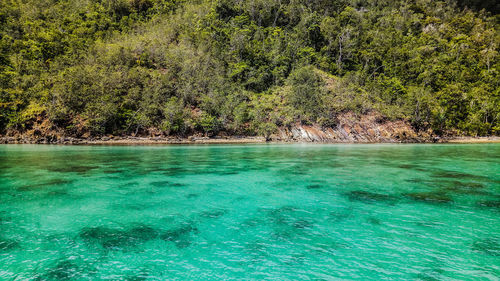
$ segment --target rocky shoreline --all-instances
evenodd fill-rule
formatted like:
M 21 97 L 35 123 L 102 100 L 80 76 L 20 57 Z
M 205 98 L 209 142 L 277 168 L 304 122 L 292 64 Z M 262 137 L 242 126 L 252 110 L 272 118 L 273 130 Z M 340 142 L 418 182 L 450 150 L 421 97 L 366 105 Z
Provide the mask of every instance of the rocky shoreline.
M 332 127 L 323 127 L 314 124 L 306 125 L 298 123 L 288 127 L 281 127 L 273 134 L 266 138 L 261 136 L 237 136 L 222 132 L 218 136 L 209 137 L 199 134 L 186 137 L 174 136 L 165 136 L 157 134 L 138 136 L 119 136 L 115 135 L 78 137 L 67 136 L 62 132 L 54 130 L 45 130 L 37 128 L 23 132 L 12 132 L 5 136 L 0 136 L 0 144 L 51 144 L 74 145 L 98 145 L 103 144 L 112 145 L 171 144 L 220 144 L 243 143 L 263 143 L 267 142 L 284 143 L 290 142 L 295 143 L 299 142 L 304 143 L 477 143 L 500 142 L 500 137 L 481 137 L 459 136 L 451 134 L 447 136 L 438 136 L 429 131 L 415 131 L 407 121 L 401 120 L 387 120 L 378 114 L 373 113 L 357 116 L 351 113 L 347 113 L 338 116 L 336 125 Z
M 392 139 L 373 141 L 351 140 L 344 140 L 300 138 L 283 138 L 275 137 L 267 140 L 263 137 L 253 136 L 203 137 L 190 137 L 186 138 L 172 137 L 145 137 L 123 136 L 109 136 L 90 138 L 62 137 L 51 136 L 35 138 L 24 136 L 10 137 L 0 136 L 0 144 L 45 144 L 68 145 L 142 145 L 165 144 L 227 144 L 250 143 L 347 143 L 441 143 L 496 143 L 500 142 L 500 137 L 452 137 L 425 139 Z
M 18 136 L 16 137 L 0 137 L 0 144 L 48 144 L 71 145 L 97 145 L 106 144 L 110 145 L 147 144 L 206 144 L 229 143 L 262 143 L 266 142 L 265 137 L 216 137 L 212 138 L 204 137 L 190 137 L 186 138 L 170 137 L 145 137 L 123 136 L 110 136 L 87 138 L 65 137 L 48 136 L 46 137 L 35 138 L 24 136 Z

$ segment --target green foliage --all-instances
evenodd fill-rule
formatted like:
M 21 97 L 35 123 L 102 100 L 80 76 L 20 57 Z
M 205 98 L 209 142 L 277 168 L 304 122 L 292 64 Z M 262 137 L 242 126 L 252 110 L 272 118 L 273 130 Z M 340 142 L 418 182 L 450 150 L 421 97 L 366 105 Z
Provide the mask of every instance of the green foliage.
M 322 79 L 315 71 L 314 67 L 310 66 L 306 66 L 298 69 L 292 72 L 286 81 L 286 85 L 290 87 L 290 89 L 287 94 L 287 99 L 291 106 L 298 111 L 299 115 L 296 117 L 300 120 L 308 120 L 314 122 L 320 116 L 323 111 L 323 105 L 324 103 L 323 98 L 325 93 Z
M 266 141 L 270 140 L 270 136 L 274 133 L 276 132 L 277 128 L 276 124 L 275 124 L 271 122 L 266 122 L 259 124 L 258 129 L 257 131 L 259 135 L 261 135 L 265 137 Z
M 250 1 L 222 0 L 213 1 L 153 0 L 99 0 L 27 1 L 0 0 L 0 132 L 29 130 L 34 119 L 47 118 L 53 126 L 70 134 L 143 134 L 155 129 L 167 134 L 184 135 L 197 132 L 212 135 L 225 131 L 230 134 L 258 134 L 268 137 L 282 126 L 291 126 L 296 122 L 335 126 L 337 114 L 349 111 L 364 113 L 374 109 L 390 119 L 406 119 L 418 130 L 431 130 L 441 134 L 452 133 L 478 135 L 500 134 L 500 77 L 498 5 L 493 1 L 374 1 L 301 1 L 260 0 Z
M 164 131 L 168 134 L 183 134 L 187 129 L 186 119 L 187 121 L 189 114 L 185 109 L 182 101 L 175 97 L 171 97 L 166 103 L 163 109 L 163 113 L 164 119 L 161 127 L 163 131 Z
M 212 136 L 217 133 L 220 129 L 220 123 L 215 116 L 213 116 L 204 112 L 201 115 L 197 121 L 197 126 L 201 128 L 206 135 L 211 136 Z

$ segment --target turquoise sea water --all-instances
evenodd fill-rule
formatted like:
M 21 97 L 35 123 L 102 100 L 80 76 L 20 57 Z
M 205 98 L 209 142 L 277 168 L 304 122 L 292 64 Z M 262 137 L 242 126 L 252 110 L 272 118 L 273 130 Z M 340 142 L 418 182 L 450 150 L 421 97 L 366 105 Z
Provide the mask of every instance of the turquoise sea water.
M 126 146 L 66 146 L 0 145 L 0 280 L 310 280 L 500 280 L 500 144 L 464 145 L 297 145 Z

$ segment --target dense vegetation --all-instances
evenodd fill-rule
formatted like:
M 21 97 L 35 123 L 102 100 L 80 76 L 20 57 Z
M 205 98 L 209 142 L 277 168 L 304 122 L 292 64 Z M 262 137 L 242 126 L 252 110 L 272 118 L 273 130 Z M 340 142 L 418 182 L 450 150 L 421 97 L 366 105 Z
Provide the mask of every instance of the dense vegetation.
M 497 1 L 365 0 L 197 0 L 0 0 L 0 133 L 29 131 L 35 128 L 50 128 L 69 135 L 134 134 L 154 133 L 184 135 L 199 133 L 257 134 L 268 135 L 281 126 L 290 126 L 298 122 L 333 127 L 339 114 L 349 111 L 361 114 L 374 110 L 389 119 L 406 119 L 418 130 L 430 130 L 438 134 L 452 133 L 476 135 L 500 134 L 500 61 L 498 52 L 500 42 L 498 6 Z

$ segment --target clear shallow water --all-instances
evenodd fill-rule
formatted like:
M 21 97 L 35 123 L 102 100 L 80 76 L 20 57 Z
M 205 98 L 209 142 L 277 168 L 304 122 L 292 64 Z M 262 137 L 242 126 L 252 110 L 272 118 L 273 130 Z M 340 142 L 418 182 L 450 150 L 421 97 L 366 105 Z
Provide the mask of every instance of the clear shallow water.
M 0 145 L 0 280 L 166 280 L 274 279 L 279 280 L 381 280 L 500 280 L 500 144 L 482 144 L 478 145 L 249 145 L 203 146 L 68 146 Z

